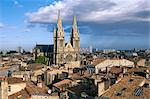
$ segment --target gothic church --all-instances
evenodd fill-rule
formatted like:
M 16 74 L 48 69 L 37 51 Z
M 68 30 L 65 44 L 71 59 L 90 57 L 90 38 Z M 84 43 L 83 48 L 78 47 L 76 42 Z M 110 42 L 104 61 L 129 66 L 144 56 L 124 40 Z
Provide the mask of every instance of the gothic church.
M 76 16 L 74 16 L 73 21 L 73 25 L 72 25 L 70 41 L 66 43 L 65 44 L 64 30 L 62 25 L 62 21 L 60 17 L 60 11 L 58 14 L 58 18 L 56 26 L 54 29 L 54 45 L 45 45 L 37 44 L 35 48 L 34 49 L 35 59 L 40 56 L 46 56 L 48 59 L 49 60 L 48 65 L 54 64 L 57 65 L 65 64 L 67 66 L 68 64 L 68 66 L 73 68 L 74 67 L 79 67 L 80 65 L 80 58 L 79 60 L 80 52 L 80 40 L 79 31 L 77 25 Z
M 80 49 L 80 40 L 79 31 L 77 25 L 76 16 L 74 16 L 73 23 L 71 31 L 71 35 L 70 40 L 69 42 L 65 43 L 64 30 L 62 25 L 62 21 L 60 17 L 60 11 L 58 14 L 58 18 L 56 27 L 54 29 L 54 45 L 53 56 L 54 54 L 53 59 L 53 63 L 57 65 L 66 63 L 67 64 L 69 63 L 73 65 L 78 65 L 80 64 L 79 57 L 80 53 L 79 55 Z

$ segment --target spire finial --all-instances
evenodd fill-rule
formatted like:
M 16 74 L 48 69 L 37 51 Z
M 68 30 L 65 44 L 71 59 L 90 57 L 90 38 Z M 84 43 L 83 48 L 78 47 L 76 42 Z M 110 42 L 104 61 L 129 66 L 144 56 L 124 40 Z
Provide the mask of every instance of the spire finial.
M 74 27 L 75 26 L 77 25 L 76 16 L 74 16 L 73 23 Z
M 58 10 L 58 19 L 60 19 L 60 10 Z
M 58 10 L 58 17 L 57 24 L 58 28 L 61 28 L 62 26 L 62 24 L 60 16 L 60 10 Z

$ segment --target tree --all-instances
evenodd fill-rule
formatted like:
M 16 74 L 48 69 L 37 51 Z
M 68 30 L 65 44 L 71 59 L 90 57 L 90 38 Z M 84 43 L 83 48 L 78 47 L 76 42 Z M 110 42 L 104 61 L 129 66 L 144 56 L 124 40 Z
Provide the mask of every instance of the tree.
M 35 63 L 38 63 L 47 64 L 48 60 L 45 56 L 39 56 L 35 61 Z

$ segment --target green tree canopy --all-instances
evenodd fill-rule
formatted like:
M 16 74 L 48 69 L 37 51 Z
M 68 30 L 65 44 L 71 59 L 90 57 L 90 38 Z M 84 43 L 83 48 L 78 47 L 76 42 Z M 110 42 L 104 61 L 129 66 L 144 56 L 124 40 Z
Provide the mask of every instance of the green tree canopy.
M 45 56 L 39 56 L 35 61 L 35 63 L 38 63 L 47 64 L 48 60 Z

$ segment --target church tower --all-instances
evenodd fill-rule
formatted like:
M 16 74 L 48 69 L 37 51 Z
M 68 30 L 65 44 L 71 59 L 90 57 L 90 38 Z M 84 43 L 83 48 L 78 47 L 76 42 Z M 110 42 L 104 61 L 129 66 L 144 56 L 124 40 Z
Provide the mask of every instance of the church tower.
M 58 15 L 57 25 L 54 29 L 54 57 L 53 61 L 54 59 L 54 64 L 62 64 L 64 60 L 64 54 L 63 56 L 64 50 L 64 45 L 65 47 L 64 38 L 64 31 L 62 26 L 62 22 L 60 16 L 60 12 L 59 10 Z
M 71 32 L 71 37 L 70 41 L 72 46 L 73 46 L 76 56 L 76 57 L 75 61 L 79 61 L 79 57 L 80 47 L 80 40 L 79 31 L 77 26 L 77 22 L 76 17 L 75 15 L 73 19 L 73 24 Z

